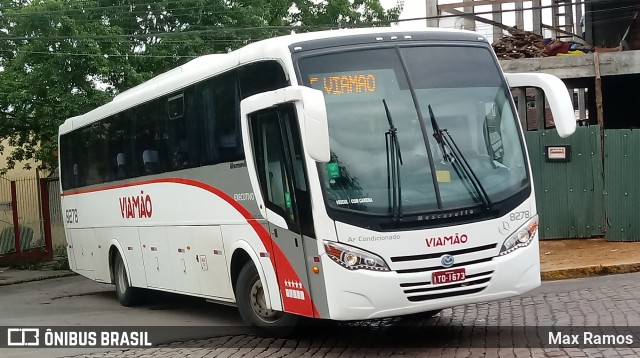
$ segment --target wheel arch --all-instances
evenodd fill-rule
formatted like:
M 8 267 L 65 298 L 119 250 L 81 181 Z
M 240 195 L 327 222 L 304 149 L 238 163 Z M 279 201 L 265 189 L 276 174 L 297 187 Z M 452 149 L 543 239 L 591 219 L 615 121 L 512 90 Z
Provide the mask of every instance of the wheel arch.
M 275 310 L 282 310 L 282 303 L 279 296 L 279 292 L 277 280 L 269 280 L 262 263 L 258 256 L 248 242 L 239 239 L 234 246 L 229 265 L 229 273 L 235 297 L 237 280 L 240 272 L 245 265 L 250 262 L 255 266 L 266 292 L 266 303 L 269 308 Z M 266 258 L 270 264 L 270 259 Z M 275 279 L 275 270 L 273 276 Z
M 116 255 L 120 256 L 126 268 L 127 272 L 130 272 L 126 258 L 123 252 L 124 252 L 119 242 L 115 239 L 111 241 L 108 254 L 108 258 L 110 278 L 110 283 L 115 284 L 115 277 L 114 268 Z M 129 274 L 128 277 L 129 284 L 131 284 L 131 278 Z

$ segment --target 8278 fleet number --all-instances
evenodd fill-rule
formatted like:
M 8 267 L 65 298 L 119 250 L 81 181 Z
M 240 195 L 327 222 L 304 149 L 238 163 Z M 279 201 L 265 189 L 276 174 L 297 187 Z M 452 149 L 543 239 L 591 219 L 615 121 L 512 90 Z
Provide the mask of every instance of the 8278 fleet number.
M 74 223 L 78 223 L 78 218 L 77 209 L 66 209 L 65 212 L 66 223 L 70 224 Z
M 529 218 L 530 216 L 530 212 L 528 211 L 521 211 L 519 212 L 515 212 L 510 214 L 510 221 L 514 221 L 521 220 L 525 218 Z

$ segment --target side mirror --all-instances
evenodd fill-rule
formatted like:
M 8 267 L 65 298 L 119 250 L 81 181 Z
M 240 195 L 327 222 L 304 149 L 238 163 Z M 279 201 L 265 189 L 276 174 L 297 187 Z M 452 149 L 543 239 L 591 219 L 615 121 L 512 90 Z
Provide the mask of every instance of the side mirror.
M 290 86 L 285 88 L 273 91 L 258 94 L 245 99 L 241 103 L 241 115 L 243 119 L 243 126 L 246 119 L 249 114 L 260 110 L 276 106 L 285 103 L 295 103 L 296 111 L 300 125 L 302 141 L 305 150 L 312 159 L 318 162 L 329 162 L 330 158 L 329 136 L 325 103 L 322 91 L 302 86 Z M 243 135 L 247 138 L 248 130 L 243 128 Z
M 536 87 L 541 88 L 544 92 L 549 104 L 559 136 L 563 138 L 568 137 L 574 133 L 577 126 L 572 101 L 565 84 L 557 77 L 549 74 L 533 73 L 505 73 L 506 79 L 510 87 Z
M 318 162 L 326 163 L 330 161 L 330 152 L 328 126 L 326 109 L 324 95 L 322 91 L 306 87 L 298 87 L 303 99 L 301 101 L 303 112 L 298 114 L 303 125 L 301 126 L 303 131 L 302 135 L 305 148 L 310 157 Z

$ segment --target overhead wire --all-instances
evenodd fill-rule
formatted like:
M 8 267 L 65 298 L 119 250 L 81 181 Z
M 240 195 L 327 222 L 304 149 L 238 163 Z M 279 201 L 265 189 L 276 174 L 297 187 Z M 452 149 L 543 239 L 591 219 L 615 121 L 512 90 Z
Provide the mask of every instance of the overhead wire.
M 335 29 L 347 27 L 360 27 L 358 26 L 348 26 L 333 24 L 328 25 L 296 26 L 292 25 L 284 26 L 227 27 L 213 27 L 206 25 L 188 25 L 187 30 L 125 34 L 54 36 L 11 36 L 7 34 L 0 33 L 0 40 L 11 41 L 34 41 L 38 40 L 57 41 L 63 41 L 67 40 L 78 41 L 90 40 L 100 43 L 116 43 L 131 42 L 142 44 L 151 39 L 155 39 L 160 43 L 169 44 L 183 42 L 179 40 L 170 40 L 169 37 L 176 36 L 213 36 L 221 34 L 271 30 L 275 31 Z M 466 14 L 452 14 L 433 17 L 422 17 L 406 19 L 399 19 L 392 21 L 381 21 L 359 25 L 366 26 L 430 19 L 430 18 L 462 17 Z M 507 9 L 500 11 L 479 12 L 465 15 L 477 15 L 490 14 L 498 12 L 529 11 L 536 9 L 550 8 L 557 5 L 548 5 L 519 9 Z M 207 42 L 228 43 L 253 41 L 261 38 L 227 39 L 218 39 L 206 38 Z M 97 9 L 131 7 L 130 5 L 113 5 L 115 6 L 86 8 L 85 9 Z M 586 0 L 579 3 L 599 3 L 605 0 Z M 154 5 L 158 3 L 148 3 L 146 4 L 135 4 L 134 6 Z M 139 31 L 145 29 L 141 28 L 131 29 L 121 28 L 125 30 Z M 624 19 L 631 18 L 631 16 L 621 16 L 617 19 Z M 494 25 L 483 24 L 488 29 Z M 629 6 L 621 6 L 617 9 L 625 9 Z M 453 26 L 441 26 L 445 28 L 456 28 Z M 203 28 L 199 30 L 190 29 L 194 27 Z M 83 54 L 89 56 L 104 54 Z M 610 19 L 596 21 L 615 21 Z M 617 8 L 603 10 L 613 11 Z M 44 53 L 55 53 L 53 52 L 41 51 Z M 170 0 L 167 0 L 167 3 L 174 3 Z
M 485 15 L 509 12 L 539 10 L 546 9 L 550 9 L 556 7 L 561 7 L 566 6 L 563 4 L 553 4 L 549 5 L 532 6 L 527 8 L 519 9 L 514 8 L 512 9 L 507 9 L 493 10 L 478 12 L 457 14 L 450 13 L 447 15 L 440 15 L 428 16 L 404 19 L 400 19 L 396 20 L 397 22 L 410 21 L 422 20 L 437 19 L 453 17 L 461 17 L 470 16 Z M 571 4 L 574 5 L 578 5 L 594 3 L 601 3 L 608 2 L 608 0 L 583 0 L 581 1 L 577 1 Z M 448 10 L 440 10 L 446 13 Z M 460 8 L 464 7 L 466 6 L 461 5 Z
M 63 56 L 75 56 L 98 57 L 102 57 L 106 58 L 113 57 L 121 57 L 134 58 L 138 57 L 153 58 L 195 58 L 200 56 L 198 55 L 165 55 L 139 54 L 134 53 L 126 54 L 112 54 L 94 53 L 96 54 L 88 53 L 80 53 L 58 52 L 34 51 L 24 50 L 20 50 L 19 53 L 41 54 Z M 8 52 L 15 53 L 10 50 L 0 50 L 0 52 Z
M 49 10 L 25 13 L 10 11 L 8 15 L 21 16 L 42 16 L 52 14 L 71 12 L 77 12 L 82 11 L 82 12 L 98 10 L 102 11 L 110 9 L 129 8 L 136 8 L 145 6 L 160 5 L 164 5 L 174 3 L 184 3 L 184 0 L 165 0 L 165 3 L 151 2 L 149 3 L 133 4 L 113 5 L 96 7 L 79 7 L 56 10 Z M 217 6 L 221 4 L 202 4 L 198 6 L 172 8 L 175 9 L 195 9 L 210 6 Z M 248 1 L 241 5 L 248 5 L 265 2 L 262 0 L 255 0 L 253 1 Z M 4 10 L 13 10 L 25 8 L 20 6 L 13 6 Z M 149 9 L 140 9 L 132 12 L 145 12 Z M 27 5 L 33 7 L 43 7 L 36 5 Z M 223 12 L 226 13 L 233 10 L 230 9 Z M 77 1 L 72 6 L 82 2 Z
M 65 9 L 24 13 L 16 12 L 5 13 L 4 15 L 15 16 L 44 16 L 56 13 L 73 12 L 93 10 L 99 10 L 134 7 L 136 10 L 129 11 L 125 14 L 134 15 L 139 13 L 148 14 L 157 10 L 166 11 L 172 11 L 167 15 L 180 16 L 189 14 L 191 13 L 173 13 L 177 10 L 189 10 L 205 8 L 209 6 L 214 6 L 218 8 L 219 4 L 202 4 L 197 6 L 187 7 L 176 7 L 178 8 L 165 7 L 164 9 L 136 9 L 142 6 L 163 5 L 174 3 L 183 2 L 183 0 L 166 0 L 166 4 L 154 2 L 138 4 L 116 5 L 97 7 Z M 522 9 L 505 9 L 477 12 L 466 14 L 456 14 L 429 16 L 392 20 L 394 21 L 381 21 L 381 23 L 410 21 L 445 18 L 450 17 L 458 17 L 466 15 L 471 15 L 475 16 L 479 15 L 521 11 L 528 11 L 540 9 L 546 9 L 565 6 L 561 4 L 553 4 L 549 5 L 534 6 Z M 607 0 L 582 0 L 571 5 L 591 4 L 596 3 L 607 2 Z M 638 6 L 621 6 L 616 8 L 595 10 L 591 10 L 586 12 L 594 12 L 613 11 L 619 9 L 633 8 Z M 237 12 L 237 8 L 223 10 L 212 13 L 211 15 L 233 13 Z M 248 2 L 242 5 L 249 5 L 253 3 L 263 3 L 263 0 L 257 0 L 252 2 Z M 274 8 L 269 6 L 260 8 L 260 10 L 264 10 L 268 11 Z M 445 9 L 441 11 L 447 12 Z
M 76 39 L 89 39 L 112 38 L 138 38 L 172 36 L 207 34 L 231 32 L 252 31 L 279 30 L 310 30 L 333 29 L 344 28 L 343 26 L 335 25 L 313 25 L 311 26 L 264 26 L 242 27 L 224 27 L 206 30 L 192 30 L 182 31 L 160 32 L 133 34 L 90 35 L 58 36 L 60 35 L 50 36 L 0 36 L 0 40 L 12 40 L 16 41 L 27 40 L 40 40 L 44 39 L 53 40 Z

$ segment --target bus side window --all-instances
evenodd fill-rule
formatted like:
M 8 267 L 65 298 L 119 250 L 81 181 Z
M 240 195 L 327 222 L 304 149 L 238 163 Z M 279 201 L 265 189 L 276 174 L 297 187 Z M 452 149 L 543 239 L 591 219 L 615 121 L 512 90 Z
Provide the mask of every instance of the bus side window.
M 197 146 L 198 146 L 196 125 L 198 116 L 197 115 L 195 86 L 191 86 L 178 94 L 169 95 L 166 99 L 166 103 L 158 103 L 158 107 L 164 106 L 168 108 L 168 113 L 163 120 L 164 128 L 163 142 L 159 148 L 164 151 L 164 155 L 160 155 L 159 161 L 166 161 L 162 165 L 170 171 L 179 170 L 199 165 L 198 159 Z
M 61 160 L 61 181 L 63 189 L 64 190 L 72 189 L 76 187 L 76 176 L 74 175 L 75 159 L 75 155 L 73 142 L 74 132 L 72 132 L 60 136 Z
M 241 100 L 258 93 L 274 90 L 288 86 L 289 82 L 281 65 L 277 61 L 272 60 L 268 61 L 262 61 L 249 64 L 241 67 L 239 72 L 241 92 Z
M 202 165 L 239 160 L 243 159 L 244 155 L 241 136 L 238 81 L 236 71 L 231 71 L 197 85 L 196 92 L 198 113 L 197 117 L 199 132 L 200 152 Z
M 79 165 L 78 163 L 74 163 L 72 167 L 72 187 L 75 188 L 79 187 L 80 185 L 80 174 Z
M 163 130 L 162 119 L 167 118 L 165 113 L 161 118 L 158 114 L 158 109 L 154 101 L 138 107 L 129 112 L 134 116 L 134 135 L 132 139 L 134 143 L 135 160 L 133 170 L 135 171 L 132 176 L 141 176 L 163 172 L 162 164 L 163 160 L 159 150 L 160 145 L 164 135 Z
M 130 171 L 132 159 L 131 150 L 131 123 L 124 114 L 117 114 L 105 119 L 109 124 L 107 132 L 107 157 L 109 160 L 111 171 L 108 181 L 121 180 L 131 177 L 131 171 Z
M 107 165 L 107 131 L 109 123 L 106 121 L 101 121 L 93 124 L 85 128 L 81 131 L 84 151 L 83 155 L 85 159 L 84 167 L 85 173 L 85 185 L 101 184 L 107 180 L 109 169 Z
M 94 173 L 89 166 L 90 154 L 91 149 L 90 144 L 92 139 L 90 129 L 89 127 L 79 129 L 75 133 L 75 141 L 74 145 L 76 153 L 75 159 L 74 174 L 76 181 L 76 186 L 79 187 L 94 184 Z
M 184 92 L 176 95 L 171 96 L 167 99 L 168 105 L 168 116 L 170 120 L 178 119 L 184 117 L 184 109 L 185 105 L 184 100 Z

